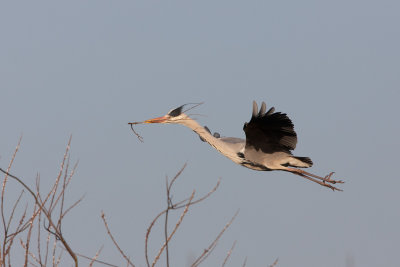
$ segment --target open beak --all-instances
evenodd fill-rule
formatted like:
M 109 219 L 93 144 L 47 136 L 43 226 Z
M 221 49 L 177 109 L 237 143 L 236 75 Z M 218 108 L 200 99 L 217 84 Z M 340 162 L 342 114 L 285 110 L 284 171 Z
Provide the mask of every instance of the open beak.
M 165 123 L 163 122 L 167 121 L 167 117 L 165 116 L 161 116 L 163 117 L 157 117 L 152 119 L 146 120 L 142 123 Z

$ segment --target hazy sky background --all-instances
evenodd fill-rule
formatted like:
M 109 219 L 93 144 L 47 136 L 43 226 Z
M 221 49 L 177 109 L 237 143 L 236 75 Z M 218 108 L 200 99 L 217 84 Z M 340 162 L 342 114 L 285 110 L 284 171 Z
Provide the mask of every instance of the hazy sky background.
M 279 257 L 278 267 L 399 266 L 400 230 L 399 124 L 400 76 L 400 1 L 93 1 L 9 1 L 0 3 L 0 168 L 7 166 L 19 137 L 23 134 L 22 145 L 12 171 L 32 186 L 37 173 L 41 174 L 43 186 L 50 184 L 57 174 L 68 138 L 72 134 L 71 160 L 80 164 L 67 196 L 70 204 L 85 193 L 83 202 L 68 215 L 63 227 L 64 234 L 77 252 L 91 256 L 104 244 L 100 259 L 118 265 L 125 264 L 108 238 L 100 217 L 101 209 L 105 212 L 110 226 L 121 246 L 138 266 L 144 266 L 144 239 L 146 230 L 154 216 L 165 207 L 165 175 L 172 177 L 187 161 L 188 165 L 172 193 L 176 200 L 186 197 L 195 189 L 198 195 L 206 193 L 222 178 L 220 188 L 212 197 L 190 210 L 172 242 L 170 250 L 173 266 L 185 266 L 202 252 L 239 208 L 240 213 L 204 266 L 220 266 L 233 242 L 238 240 L 228 266 L 241 266 L 247 256 L 247 266 L 267 266 Z M 204 143 L 191 131 L 179 125 L 148 125 L 135 127 L 145 140 L 141 144 L 126 123 L 163 115 L 171 109 L 188 102 L 206 102 L 194 111 L 200 123 L 225 136 L 245 137 L 241 126 L 250 119 L 252 100 L 262 101 L 289 115 L 295 125 L 299 140 L 295 155 L 312 157 L 315 165 L 310 171 L 323 176 L 335 170 L 335 177 L 346 181 L 343 192 L 335 192 L 288 173 L 252 171 L 235 164 Z M 151 239 L 151 256 L 155 255 L 163 241 L 162 227 L 159 223 Z M 178 219 L 172 216 L 171 226 Z M 83 267 L 88 262 L 80 258 Z M 17 191 L 8 193 L 15 198 Z

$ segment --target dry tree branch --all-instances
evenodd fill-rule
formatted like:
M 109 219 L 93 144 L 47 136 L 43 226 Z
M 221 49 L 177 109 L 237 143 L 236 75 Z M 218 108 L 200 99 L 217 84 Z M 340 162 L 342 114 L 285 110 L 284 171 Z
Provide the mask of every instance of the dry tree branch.
M 226 256 L 222 265 L 222 267 L 224 267 L 226 264 L 231 255 L 232 252 L 235 247 L 237 241 L 235 240 L 230 250 L 228 251 L 227 256 Z
M 1 195 L 1 215 L 4 229 L 6 229 L 6 225 L 4 211 L 4 201 L 5 189 L 8 178 L 8 171 L 10 170 L 13 163 L 15 159 L 17 153 L 20 147 L 22 136 L 21 136 L 16 147 L 10 162 L 6 172 L 5 173 L 4 172 L 5 176 L 3 180 Z
M 73 205 L 69 205 L 71 206 L 67 208 L 60 216 L 60 220 L 64 218 L 68 212 L 72 210 L 75 207 L 84 199 L 85 195 L 83 196 L 72 204 Z
M 24 240 L 20 239 L 20 243 L 23 249 L 27 251 L 28 251 L 29 256 L 31 256 L 31 257 L 35 262 L 36 260 L 36 263 L 42 266 L 46 266 L 47 265 L 43 265 L 39 259 L 30 251 L 27 249 L 26 244 L 22 241 Z M 29 258 L 28 260 L 31 265 L 37 266 L 36 265 L 29 261 Z M 28 265 L 23 265 L 26 266 Z
M 207 194 L 200 198 L 196 200 L 191 202 L 191 205 L 197 204 L 197 203 L 201 202 L 206 199 L 212 194 L 216 191 L 220 184 L 221 180 L 220 177 L 217 181 L 217 183 L 214 188 L 211 189 Z M 187 199 L 185 199 L 181 201 L 174 204 L 174 209 L 179 209 L 184 207 L 186 206 L 181 204 L 187 201 Z
M 1 248 L 2 247 L 1 251 L 0 252 L 0 264 L 4 264 L 6 260 L 7 254 L 6 244 L 7 242 L 8 230 L 9 230 L 6 222 L 6 218 L 4 210 L 4 205 L 5 189 L 8 179 L 8 174 L 4 173 L 5 175 L 3 179 L 3 180 L 0 199 L 0 213 L 2 224 L 4 235 L 3 243 L 0 247 Z M 15 159 L 17 153 L 20 147 L 22 137 L 21 135 L 18 142 L 11 159 L 9 164 L 7 168 L 7 172 L 10 170 L 13 163 Z M 9 219 L 11 221 L 12 219 L 12 215 Z M 8 256 L 8 260 L 10 261 L 10 259 Z
M 153 267 L 154 267 L 157 262 L 158 261 L 160 256 L 164 249 L 170 241 L 172 237 L 175 233 L 176 231 L 179 227 L 184 217 L 188 211 L 189 207 L 191 204 L 191 202 L 195 194 L 195 190 L 194 189 L 189 200 L 185 207 L 185 208 L 181 215 L 172 232 L 168 237 L 168 238 L 162 246 L 159 251 L 157 255 L 153 261 L 152 266 Z
M 174 177 L 169 184 L 167 179 L 167 208 L 159 213 L 152 221 L 149 226 L 146 233 L 145 240 L 145 255 L 147 266 L 150 267 L 149 255 L 148 254 L 148 247 L 149 237 L 152 229 L 154 225 L 163 214 L 168 214 L 169 210 L 177 210 L 183 208 L 185 208 L 187 204 L 182 203 L 187 203 L 190 198 L 187 198 L 174 204 L 172 201 L 171 194 L 172 186 L 177 179 L 181 174 L 187 165 L 186 162 L 180 170 Z M 218 179 L 216 186 L 213 188 L 205 195 L 196 200 L 191 200 L 189 206 L 196 204 L 206 199 L 212 195 L 220 185 L 220 179 Z M 164 235 L 168 237 L 167 228 L 167 221 L 165 221 L 164 228 Z M 169 266 L 169 259 L 168 254 L 166 254 L 167 262 L 167 266 Z M 166 252 L 168 248 L 168 242 L 166 242 Z M 168 216 L 166 215 L 165 219 L 168 220 Z M 164 239 L 167 241 L 167 238 Z
M 98 257 L 96 256 L 91 258 L 91 257 L 86 256 L 82 254 L 76 253 L 77 256 L 87 259 L 100 264 L 113 267 L 118 267 L 118 265 L 114 265 L 100 260 L 98 260 L 94 257 Z M 98 255 L 100 252 L 101 251 L 98 251 Z M 100 250 L 104 247 L 102 246 Z
M 226 230 L 232 223 L 238 214 L 239 213 L 239 209 L 234 215 L 232 218 L 224 227 L 214 240 L 209 246 L 208 248 L 203 251 L 203 252 L 195 261 L 191 266 L 193 267 L 197 266 L 201 263 L 207 258 L 210 253 L 210 249 L 211 251 L 216 245 L 218 241 L 223 234 Z
M 243 263 L 242 267 L 245 267 L 247 263 L 247 256 L 246 256 Z
M 275 267 L 277 265 L 279 258 L 278 258 L 273 262 L 274 263 L 269 266 L 270 267 Z
M 103 248 L 103 246 L 101 246 L 101 247 L 97 252 L 96 254 L 92 259 L 89 265 L 91 267 L 93 266 L 94 262 L 96 262 L 97 259 Z
M 25 245 L 26 245 L 25 252 L 25 260 L 24 267 L 28 266 L 28 258 L 30 242 L 32 231 L 34 223 L 35 217 L 37 216 L 36 209 L 38 206 L 39 205 L 35 204 L 33 214 L 29 221 L 30 226 L 29 227 L 27 238 Z
M 52 211 L 55 207 L 55 205 L 53 205 L 55 196 L 56 195 L 55 192 L 57 191 L 61 177 L 65 169 L 68 170 L 69 164 L 69 153 L 72 136 L 70 136 L 61 164 L 59 173 L 53 186 L 53 190 L 50 190 L 49 195 L 52 195 L 49 206 L 49 212 L 52 213 Z M 64 166 L 66 163 L 66 167 L 64 170 Z
M 57 258 L 54 264 L 54 266 L 58 266 L 61 261 L 61 260 L 64 250 L 61 250 L 58 257 Z M 56 251 L 56 241 L 55 243 L 55 247 L 54 252 Z M 55 253 L 54 254 L 55 256 Z
M 166 178 L 166 187 L 167 203 L 167 207 L 168 207 L 165 212 L 164 234 L 165 240 L 166 261 L 167 267 L 169 267 L 169 261 L 168 234 L 168 220 L 169 210 L 174 207 L 173 206 L 171 197 L 170 192 L 173 185 L 175 181 L 181 174 L 188 164 L 186 162 L 183 166 L 174 177 L 169 184 L 168 179 L 168 175 Z
M 22 189 L 21 192 L 19 196 L 16 201 L 15 201 L 9 218 L 6 229 L 6 232 L 8 232 L 13 218 L 15 213 L 15 211 L 19 203 L 24 192 Z
M 168 177 L 166 177 L 166 181 L 167 199 L 167 207 L 168 207 L 165 213 L 164 233 L 165 243 L 166 244 L 165 249 L 166 261 L 167 267 L 169 267 L 169 255 L 168 238 L 168 221 L 169 209 L 172 204 L 172 201 L 170 195 L 170 188 L 168 182 Z M 173 183 L 174 179 L 173 180 L 171 183 Z M 175 177 L 177 177 L 176 175 Z
M 35 200 L 35 202 L 40 208 L 45 215 L 48 221 L 50 226 L 55 230 L 54 234 L 62 243 L 70 255 L 73 259 L 76 267 L 78 266 L 77 256 L 76 255 L 71 248 L 65 239 L 62 235 L 62 234 L 56 226 L 52 220 L 51 215 L 48 211 L 44 206 L 45 202 L 41 202 L 39 197 L 37 197 L 41 195 L 36 196 L 30 188 L 19 178 L 0 168 L 0 171 L 7 174 L 10 177 L 14 179 L 18 182 L 32 195 Z
M 21 232 L 23 231 L 23 226 L 26 215 L 26 209 L 27 209 L 26 207 L 22 215 L 16 228 L 15 232 L 9 235 L 5 235 L 4 239 L 6 242 L 4 245 L 6 248 L 4 259 L 5 259 L 5 256 L 8 256 L 8 265 L 11 266 L 10 260 L 10 254 L 11 248 L 14 242 L 15 237 Z M 8 243 L 8 247 L 7 245 Z
M 63 159 L 60 172 L 52 188 L 43 201 L 40 194 L 38 189 L 37 195 L 19 178 L 9 173 L 9 167 L 6 171 L 1 168 L 0 167 L 0 171 L 4 173 L 6 177 L 10 177 L 17 181 L 21 185 L 31 194 L 35 201 L 38 207 L 38 210 L 41 210 L 45 216 L 49 224 L 47 228 L 56 238 L 56 242 L 58 239 L 63 245 L 70 255 L 74 262 L 76 267 L 78 266 L 78 260 L 76 255 L 71 248 L 66 240 L 63 236 L 60 228 L 54 223 L 51 215 L 56 203 L 54 201 L 56 194 L 61 175 L 65 171 L 64 165 L 68 155 L 70 149 L 71 137 L 70 137 Z M 49 198 L 50 200 L 49 209 L 45 208 L 45 204 Z M 36 180 L 36 188 L 39 189 L 38 182 Z M 61 193 L 63 195 L 65 190 L 61 189 Z M 5 182 L 3 182 L 3 191 L 5 186 Z M 2 211 L 3 220 L 4 218 L 4 212 Z M 53 251 L 53 259 L 55 259 L 55 256 Z M 4 197 L 4 190 L 1 196 Z M 55 260 L 53 260 L 53 264 L 56 264 Z M 18 145 L 16 151 L 17 151 L 19 147 Z M 54 230 L 52 232 L 50 228 Z
M 108 224 L 105 218 L 105 215 L 103 211 L 101 213 L 101 217 L 107 230 L 107 232 L 114 244 L 120 253 L 125 259 L 128 262 L 130 266 L 135 267 L 135 266 L 125 254 L 119 246 L 112 234 L 108 226 Z

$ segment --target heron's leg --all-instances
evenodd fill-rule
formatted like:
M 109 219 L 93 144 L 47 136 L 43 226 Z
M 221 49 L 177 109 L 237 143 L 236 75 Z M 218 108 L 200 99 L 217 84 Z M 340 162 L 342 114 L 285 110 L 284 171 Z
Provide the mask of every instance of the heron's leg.
M 313 174 L 300 169 L 288 168 L 292 172 L 302 173 L 303 174 L 307 176 L 316 178 L 323 181 L 324 183 L 326 182 L 334 184 L 339 183 L 345 183 L 341 180 L 335 180 L 331 179 L 331 178 L 334 173 L 335 172 L 332 172 L 324 177 L 324 178 Z
M 333 173 L 332 173 L 328 175 L 324 178 L 314 175 L 311 174 L 302 170 L 293 168 L 286 168 L 285 170 L 298 175 L 309 180 L 331 189 L 334 191 L 336 190 L 340 191 L 344 191 L 331 185 L 325 182 L 329 182 L 334 184 L 337 183 L 343 183 L 343 181 L 335 181 L 330 179 L 330 178 Z M 319 179 L 323 181 L 316 180 Z

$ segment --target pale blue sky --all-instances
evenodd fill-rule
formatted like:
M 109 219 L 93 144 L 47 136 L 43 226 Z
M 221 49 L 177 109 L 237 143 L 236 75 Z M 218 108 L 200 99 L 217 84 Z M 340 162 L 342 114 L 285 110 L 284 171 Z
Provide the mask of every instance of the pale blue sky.
M 138 266 L 144 266 L 144 234 L 151 220 L 164 206 L 165 175 L 172 176 L 188 161 L 188 166 L 177 185 L 174 198 L 186 197 L 195 188 L 199 194 L 209 191 L 221 176 L 221 187 L 209 200 L 191 210 L 171 244 L 172 266 L 185 266 L 192 257 L 199 255 L 239 207 L 240 212 L 236 220 L 225 234 L 205 266 L 220 266 L 233 241 L 238 240 L 229 266 L 241 266 L 247 256 L 247 266 L 267 266 L 279 257 L 279 267 L 300 266 L 330 267 L 345 266 L 346 258 L 353 258 L 356 266 L 399 266 L 400 230 L 400 179 L 398 170 L 400 75 L 400 2 L 392 1 L 98 1 L 15 1 L 0 3 L 0 120 L 0 167 L 6 167 L 21 133 L 23 140 L 13 171 L 31 184 L 38 171 L 44 184 L 56 176 L 69 135 L 73 134 L 71 154 L 73 161 L 80 160 L 77 173 L 69 192 L 71 202 L 86 193 L 85 200 L 67 217 L 63 230 L 74 248 L 80 253 L 92 255 L 104 244 L 100 259 L 116 264 L 124 264 L 106 235 L 99 213 L 103 209 L 120 244 Z M 266 101 L 267 105 L 289 114 L 295 125 L 299 140 L 295 155 L 311 157 L 316 165 L 309 171 L 323 175 L 335 170 L 337 178 L 344 179 L 343 192 L 333 192 L 291 174 L 276 172 L 256 172 L 237 165 L 220 155 L 189 130 L 177 125 L 149 125 L 136 127 L 145 140 L 141 144 L 130 130 L 127 123 L 165 114 L 170 109 L 188 102 L 206 102 L 194 112 L 202 114 L 199 122 L 226 136 L 244 137 L 242 126 L 250 117 L 252 100 Z M 162 241 L 161 228 L 153 234 L 152 255 L 157 250 Z

